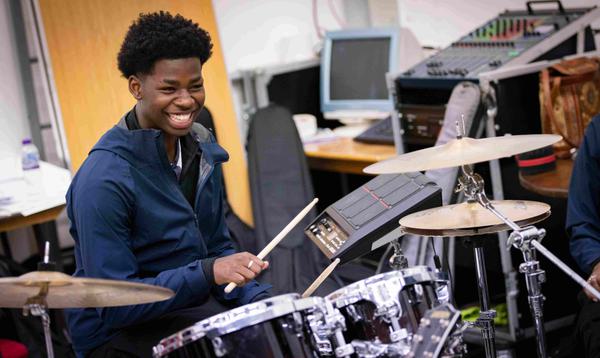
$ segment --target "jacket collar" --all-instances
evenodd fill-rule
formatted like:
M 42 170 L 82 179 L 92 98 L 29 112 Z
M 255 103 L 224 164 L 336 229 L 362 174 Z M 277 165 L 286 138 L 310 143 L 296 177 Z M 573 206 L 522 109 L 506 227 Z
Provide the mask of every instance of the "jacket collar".
M 136 166 L 143 166 L 156 161 L 156 156 L 166 156 L 162 135 L 162 131 L 154 129 L 143 129 L 129 130 L 127 124 L 127 116 L 134 112 L 133 110 L 123 116 L 115 126 L 102 137 L 90 152 L 97 150 L 105 150 L 113 152 L 124 158 Z M 228 161 L 229 157 L 228 153 L 218 144 L 210 131 L 198 123 L 194 123 L 189 134 L 183 137 L 182 150 L 185 150 L 188 154 L 193 155 L 199 150 L 209 166 Z

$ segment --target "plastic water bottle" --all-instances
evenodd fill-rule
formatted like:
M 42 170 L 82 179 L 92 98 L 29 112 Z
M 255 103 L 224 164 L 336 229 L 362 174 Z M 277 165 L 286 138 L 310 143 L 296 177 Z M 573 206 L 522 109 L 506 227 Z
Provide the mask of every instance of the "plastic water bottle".
M 38 149 L 32 142 L 30 138 L 26 138 L 22 140 L 22 168 L 25 174 L 27 170 L 39 169 L 39 162 L 40 158 Z
M 41 195 L 42 191 L 42 186 L 39 151 L 29 138 L 22 139 L 22 154 L 21 159 L 24 179 L 27 184 L 27 191 L 28 195 Z

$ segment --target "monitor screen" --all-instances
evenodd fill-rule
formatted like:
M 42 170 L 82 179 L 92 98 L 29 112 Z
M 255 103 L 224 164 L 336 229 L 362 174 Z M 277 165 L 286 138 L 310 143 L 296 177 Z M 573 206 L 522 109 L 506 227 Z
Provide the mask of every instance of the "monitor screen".
M 396 71 L 397 56 L 396 56 L 398 29 L 391 28 L 389 29 L 371 29 L 335 31 L 326 33 L 324 47 L 321 59 L 321 109 L 323 113 L 339 111 L 391 111 L 393 102 L 389 99 L 386 81 L 386 73 Z
M 330 81 L 330 100 L 387 99 L 388 95 L 385 80 L 385 74 L 389 69 L 389 56 L 390 38 L 384 38 L 358 39 L 340 39 L 332 42 L 331 59 L 331 66 L 329 75 Z

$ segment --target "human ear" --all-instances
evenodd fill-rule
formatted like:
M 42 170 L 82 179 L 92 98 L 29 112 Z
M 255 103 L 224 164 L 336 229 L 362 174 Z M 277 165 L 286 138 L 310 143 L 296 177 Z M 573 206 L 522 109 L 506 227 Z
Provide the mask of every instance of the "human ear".
M 128 78 L 128 85 L 129 91 L 133 96 L 138 101 L 142 99 L 142 88 L 141 81 L 137 76 L 133 75 Z

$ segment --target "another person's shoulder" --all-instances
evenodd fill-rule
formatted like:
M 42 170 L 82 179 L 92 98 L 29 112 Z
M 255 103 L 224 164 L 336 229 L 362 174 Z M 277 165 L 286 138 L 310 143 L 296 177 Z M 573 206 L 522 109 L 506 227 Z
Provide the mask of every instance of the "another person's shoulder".
M 588 126 L 588 127 L 597 132 L 600 131 L 600 113 L 599 113 L 592 118 Z
M 600 155 L 600 114 L 599 114 L 592 118 L 585 131 L 585 135 L 584 140 L 588 146 L 594 154 Z

